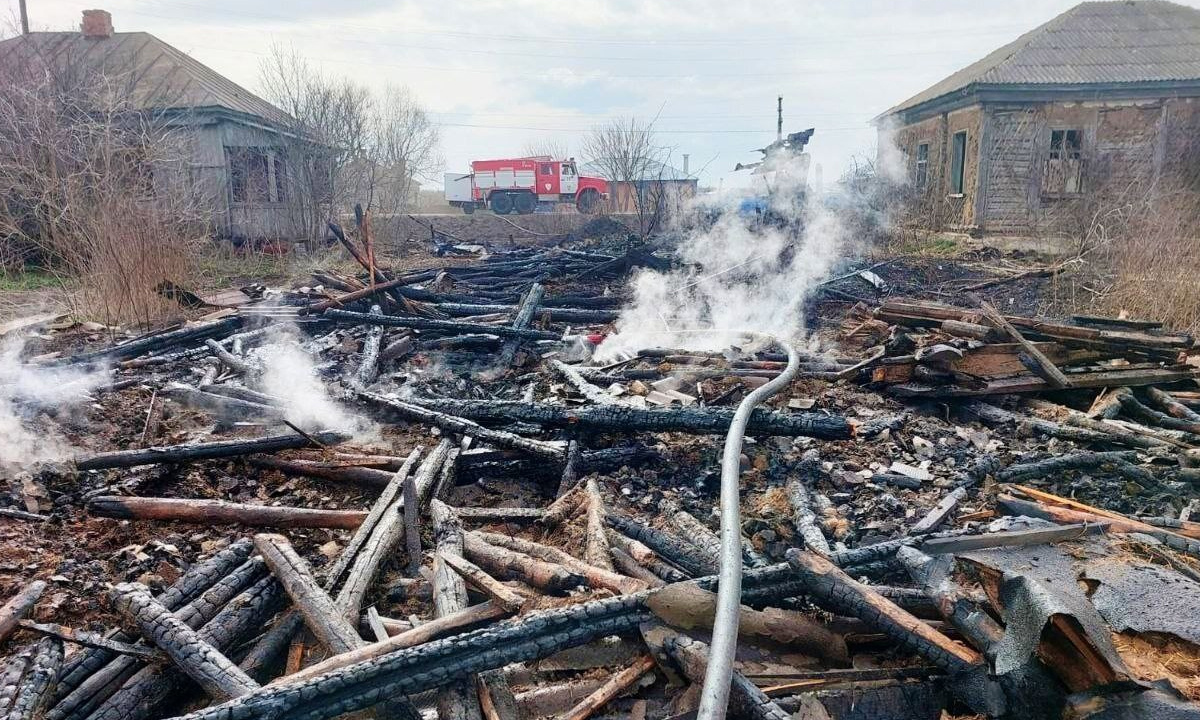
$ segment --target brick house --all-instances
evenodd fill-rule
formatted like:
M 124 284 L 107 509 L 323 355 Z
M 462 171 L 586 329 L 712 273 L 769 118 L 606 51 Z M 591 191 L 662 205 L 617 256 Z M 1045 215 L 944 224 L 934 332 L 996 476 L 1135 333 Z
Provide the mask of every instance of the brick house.
M 881 146 L 890 141 L 902 151 L 913 195 L 913 221 L 933 227 L 993 233 L 1029 234 L 1067 232 L 1101 203 L 1194 181 L 1191 176 L 1200 156 L 1194 146 L 1200 124 L 1200 11 L 1161 0 L 1082 3 L 876 117 Z

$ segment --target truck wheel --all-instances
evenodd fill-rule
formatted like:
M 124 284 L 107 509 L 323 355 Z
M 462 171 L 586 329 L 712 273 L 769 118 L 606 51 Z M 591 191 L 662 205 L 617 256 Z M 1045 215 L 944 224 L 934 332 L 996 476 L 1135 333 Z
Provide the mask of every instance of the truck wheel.
M 577 200 L 576 205 L 578 211 L 585 214 L 593 214 L 598 210 L 600 201 L 599 193 L 593 189 L 587 189 L 582 192 Z
M 470 215 L 475 212 L 476 206 L 474 202 L 464 202 L 461 206 L 464 214 Z
M 513 198 L 507 193 L 498 193 L 491 196 L 491 208 L 494 213 L 501 215 L 509 214 L 513 208 Z
M 523 215 L 533 213 L 536 207 L 536 201 L 533 195 L 529 193 L 522 193 L 515 196 L 515 201 L 514 205 L 517 212 Z

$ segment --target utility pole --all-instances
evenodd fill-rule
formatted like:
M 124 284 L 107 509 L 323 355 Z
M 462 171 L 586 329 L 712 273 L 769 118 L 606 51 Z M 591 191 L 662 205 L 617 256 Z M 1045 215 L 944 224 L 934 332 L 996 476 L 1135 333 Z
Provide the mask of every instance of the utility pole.
M 29 25 L 26 0 L 18 0 L 22 35 L 29 35 Z
M 783 114 L 782 105 L 783 97 L 778 95 L 777 102 L 777 141 L 782 140 L 783 120 Z

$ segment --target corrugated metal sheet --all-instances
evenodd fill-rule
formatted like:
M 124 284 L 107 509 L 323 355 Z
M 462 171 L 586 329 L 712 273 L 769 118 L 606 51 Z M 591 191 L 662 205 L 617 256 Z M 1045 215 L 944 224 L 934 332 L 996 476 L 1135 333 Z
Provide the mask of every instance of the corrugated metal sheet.
M 151 34 L 143 32 L 115 33 L 107 38 L 89 38 L 78 32 L 35 32 L 0 42 L 0 63 L 8 64 L 33 59 L 60 65 L 69 64 L 101 72 L 122 85 L 134 107 L 146 110 L 220 108 L 257 117 L 271 124 L 289 126 L 294 122 L 282 110 Z
M 976 84 L 984 85 L 1044 84 L 1049 85 L 1200 80 L 1200 10 L 1161 0 L 1123 0 L 1116 2 L 1085 2 L 1071 9 L 889 110 L 889 114 L 907 109 Z

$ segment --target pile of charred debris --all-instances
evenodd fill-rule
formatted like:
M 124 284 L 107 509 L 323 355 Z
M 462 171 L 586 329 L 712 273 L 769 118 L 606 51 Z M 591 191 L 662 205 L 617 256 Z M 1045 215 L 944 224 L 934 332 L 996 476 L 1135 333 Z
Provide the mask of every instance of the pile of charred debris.
M 695 715 L 708 665 L 722 543 L 717 505 L 721 446 L 739 402 L 788 366 L 788 348 L 756 339 L 717 353 L 656 346 L 606 366 L 591 359 L 619 313 L 625 276 L 634 266 L 665 268 L 670 259 L 621 244 L 580 250 L 540 247 L 487 253 L 473 262 L 401 273 L 379 266 L 369 245 L 341 236 L 363 273 L 320 272 L 313 286 L 279 291 L 166 331 L 25 359 L 31 372 L 92 368 L 108 373 L 81 411 L 31 410 L 25 421 L 56 424 L 88 453 L 21 471 L 1 517 L 10 600 L 0 611 L 5 658 L 0 703 L 4 717 L 59 720 L 331 718 L 366 710 L 378 717 L 438 716 L 446 720 L 591 717 L 674 718 Z M 1070 322 L 1004 315 L 979 295 L 962 308 L 896 296 L 855 304 L 862 293 L 886 293 L 885 267 L 829 281 L 810 303 L 811 342 L 798 355 L 798 378 L 750 415 L 741 455 L 741 609 L 728 712 L 745 718 L 1200 718 L 1200 523 L 1188 519 L 1199 503 L 1200 404 L 1190 338 L 1127 319 L 1077 317 Z M 280 343 L 301 351 L 315 373 L 295 382 L 327 392 L 338 408 L 372 428 L 337 426 L 327 410 L 299 415 L 270 375 Z M 55 539 L 58 550 L 14 561 L 13 546 Z

